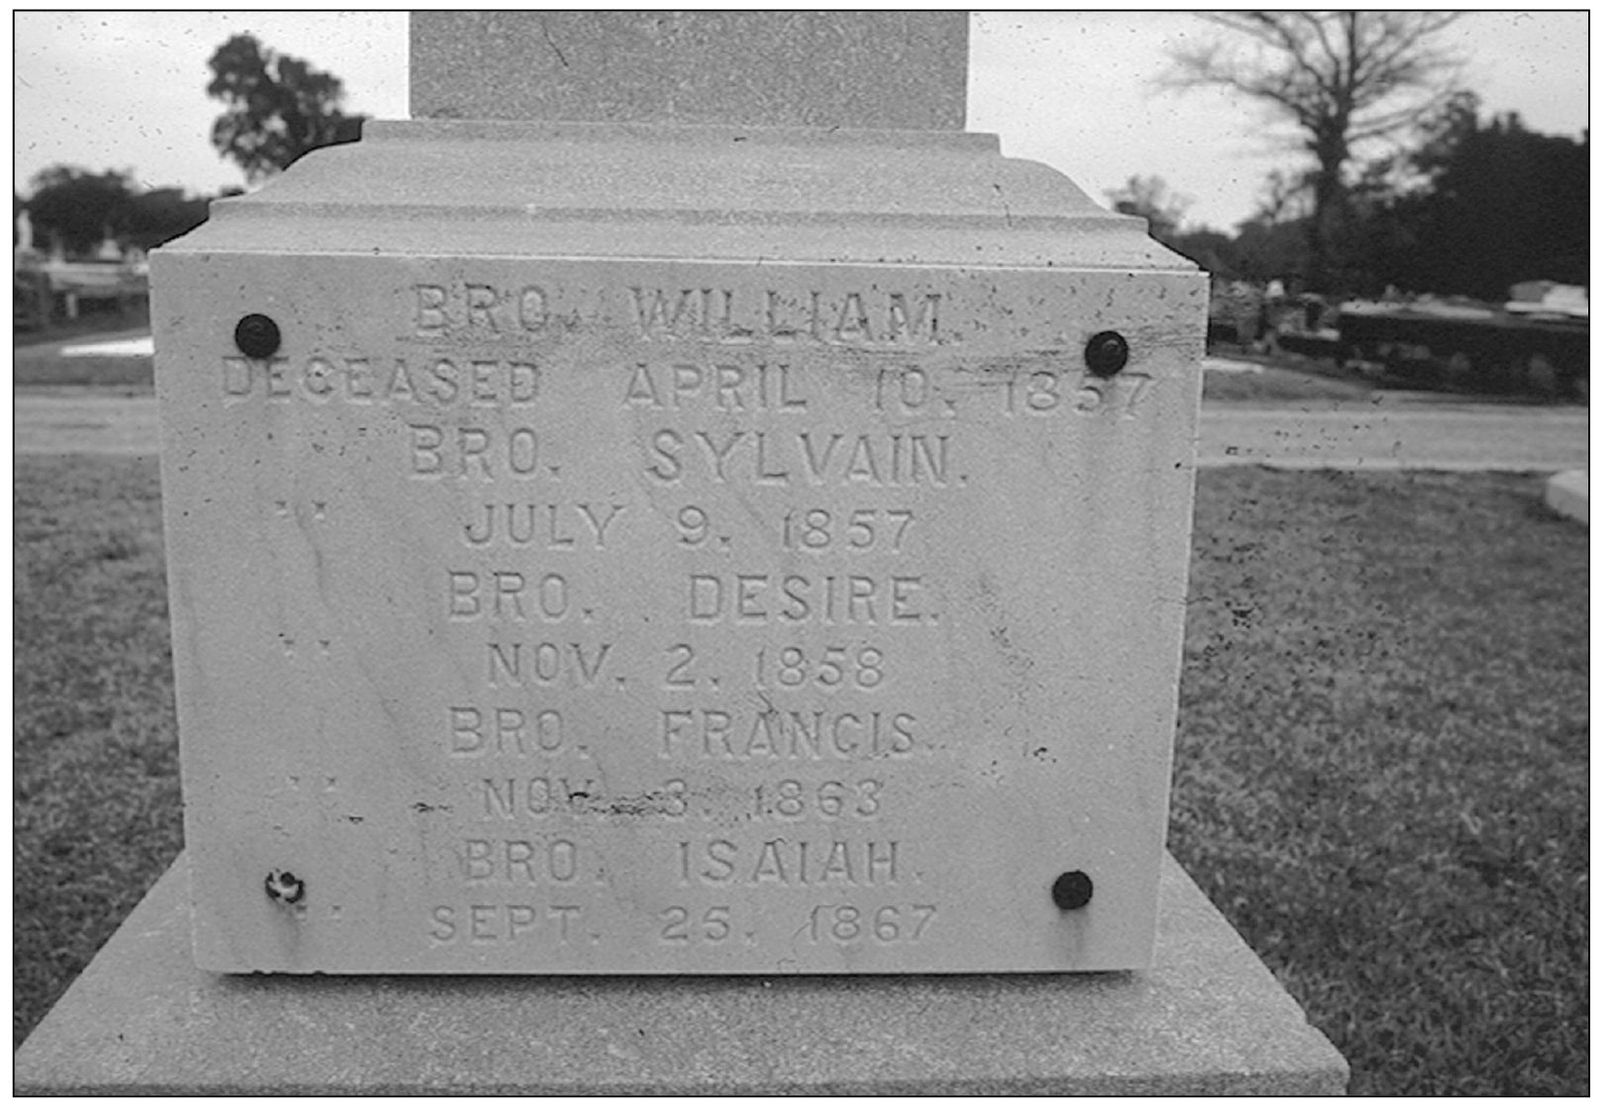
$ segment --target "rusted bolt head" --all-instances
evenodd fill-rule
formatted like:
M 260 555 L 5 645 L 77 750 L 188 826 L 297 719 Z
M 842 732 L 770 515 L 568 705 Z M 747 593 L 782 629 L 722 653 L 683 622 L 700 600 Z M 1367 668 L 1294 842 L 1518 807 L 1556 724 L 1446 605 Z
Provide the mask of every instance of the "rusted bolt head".
M 1085 362 L 1092 373 L 1100 377 L 1107 378 L 1118 374 L 1128 362 L 1129 354 L 1128 343 L 1122 335 L 1113 331 L 1105 331 L 1092 336 L 1085 349 Z
M 1067 911 L 1083 908 L 1091 901 L 1093 894 L 1093 884 L 1090 878 L 1085 872 L 1079 870 L 1062 873 L 1052 885 L 1052 899 L 1059 909 Z
M 289 905 L 295 905 L 303 899 L 306 889 L 304 882 L 288 871 L 271 870 L 265 881 L 265 891 L 271 899 Z
M 255 313 L 240 318 L 234 333 L 235 344 L 242 353 L 253 359 L 266 359 L 278 351 L 281 341 L 280 331 L 275 321 L 263 314 Z

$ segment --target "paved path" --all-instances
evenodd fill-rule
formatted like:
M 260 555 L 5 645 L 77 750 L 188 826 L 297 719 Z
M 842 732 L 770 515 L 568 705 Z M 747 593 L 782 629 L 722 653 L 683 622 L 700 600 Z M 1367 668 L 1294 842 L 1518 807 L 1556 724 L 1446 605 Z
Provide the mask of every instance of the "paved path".
M 59 355 L 64 347 L 98 343 L 118 343 L 131 340 L 143 340 L 152 336 L 149 325 L 131 325 L 126 328 L 92 331 L 79 336 L 57 337 L 44 340 L 35 339 L 26 343 L 14 343 L 13 350 L 15 355 L 26 357 L 33 354 L 48 355 Z
M 1589 412 L 1583 408 L 1386 401 L 1382 403 L 1303 403 L 1290 406 L 1210 404 L 1204 408 L 1198 452 L 1200 467 L 1259 465 L 1296 468 L 1554 471 L 1587 467 L 1589 456 Z M 47 392 L 15 393 L 15 453 L 156 454 L 158 442 L 155 400 L 151 395 L 118 395 L 102 390 L 60 388 Z

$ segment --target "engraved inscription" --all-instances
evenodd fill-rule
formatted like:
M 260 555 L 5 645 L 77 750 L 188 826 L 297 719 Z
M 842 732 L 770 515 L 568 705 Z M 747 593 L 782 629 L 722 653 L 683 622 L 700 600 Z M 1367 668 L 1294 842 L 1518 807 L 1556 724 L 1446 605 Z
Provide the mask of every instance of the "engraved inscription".
M 804 295 L 789 295 L 776 290 L 747 291 L 713 288 L 672 288 L 633 286 L 627 288 L 639 334 L 644 339 L 694 339 L 727 343 L 770 342 L 913 347 L 940 343 L 942 294 L 926 292 L 812 291 Z
M 447 617 L 456 620 L 488 619 L 494 621 L 558 623 L 572 614 L 572 596 L 566 577 L 554 572 L 491 571 L 451 570 L 447 572 Z
M 780 575 L 758 572 L 723 574 L 697 573 L 689 575 L 688 608 L 684 618 L 698 624 L 729 623 L 759 625 L 768 623 L 833 625 L 918 625 L 926 621 L 923 575 Z
M 504 642 L 486 644 L 486 679 L 488 687 L 555 686 L 595 688 L 614 645 L 609 642 L 536 642 Z
M 679 778 L 670 778 L 653 790 L 610 796 L 595 778 L 584 775 L 559 775 L 547 774 L 530 777 L 486 777 L 480 782 L 477 817 L 492 821 L 518 821 L 530 818 L 545 819 L 560 815 L 610 820 L 626 817 L 679 819 L 688 813 L 687 783 Z
M 697 942 L 714 944 L 737 939 L 733 929 L 731 910 L 729 906 L 719 905 L 691 911 L 687 906 L 672 906 L 662 911 L 659 938 L 663 943 L 686 944 Z
M 650 477 L 664 484 L 697 481 L 779 487 L 801 484 L 816 487 L 918 487 L 941 488 L 964 481 L 954 470 L 953 436 L 943 433 L 860 433 L 803 431 L 792 434 L 762 430 L 680 431 L 669 427 L 658 430 L 649 437 L 645 446 L 649 460 L 644 469 Z
M 797 646 L 787 646 L 774 652 L 765 647 L 757 651 L 754 683 L 758 690 L 775 687 L 797 689 L 808 686 L 821 691 L 874 691 L 885 680 L 885 658 L 882 649 L 869 645 L 856 646 L 827 646 L 814 655 Z
M 876 414 L 905 418 L 956 419 L 960 407 L 975 399 L 996 398 L 995 411 L 1009 416 L 1054 417 L 1073 414 L 1077 419 L 1109 410 L 1133 418 L 1146 396 L 1153 377 L 1132 368 L 1108 379 L 1090 375 L 1082 368 L 1070 366 L 1067 354 L 1049 352 L 1044 359 L 1017 365 L 963 371 L 915 366 L 881 367 L 873 378 L 872 407 Z
M 793 376 L 788 363 L 714 363 L 678 362 L 663 366 L 640 362 L 632 367 L 623 403 L 629 408 L 653 410 L 681 410 L 705 402 L 724 412 L 795 412 L 807 410 L 810 401 L 801 394 L 800 378 Z
M 274 843 L 320 898 L 295 947 L 227 961 L 485 972 L 744 973 L 1056 968 L 1106 962 L 1146 901 L 1157 828 L 1162 757 L 1161 609 L 1139 606 L 1172 549 L 1156 545 L 1191 489 L 1175 461 L 1192 418 L 1190 363 L 1201 329 L 1156 320 L 1153 293 L 1174 285 L 1124 269 L 954 264 L 789 262 L 522 254 L 519 246 L 487 251 L 319 255 L 316 266 L 272 264 L 242 290 L 277 314 L 284 346 L 254 359 L 227 342 L 243 308 L 209 304 L 164 405 L 177 507 L 182 546 L 208 563 L 183 574 L 197 613 L 244 623 L 243 653 L 198 658 L 228 683 L 297 693 L 275 723 L 252 722 L 254 699 L 215 701 L 231 777 L 198 782 L 214 812 L 244 816 L 205 849 L 210 876 Z M 1138 870 L 1093 916 L 1063 916 L 1046 896 L 1051 878 L 1094 862 Z M 1126 335 L 1127 366 L 1099 378 L 1081 356 L 1093 334 Z M 1020 838 L 987 812 L 1019 808 L 1026 833 L 1080 817 L 1079 845 Z M 1149 692 L 1115 705 L 1100 660 L 1140 667 Z M 232 921 L 211 946 L 278 946 Z
M 564 294 L 541 282 L 517 283 L 469 280 L 449 283 L 417 283 L 410 288 L 405 305 L 412 334 L 423 341 L 457 338 L 512 339 L 537 337 L 561 328 L 602 321 L 619 314 L 643 340 L 694 340 L 723 344 L 798 344 L 919 348 L 942 343 L 943 293 L 920 290 L 823 289 L 806 291 L 705 286 L 655 286 L 631 284 L 617 291 L 577 289 Z M 616 309 L 606 308 L 606 301 L 617 298 Z
M 533 945 L 566 946 L 579 940 L 578 921 L 583 917 L 583 906 L 574 904 L 550 904 L 542 906 L 507 903 L 472 903 L 463 905 L 437 905 L 432 910 L 427 928 L 428 939 L 437 944 L 472 944 L 519 943 Z
M 472 479 L 491 481 L 499 478 L 532 479 L 539 475 L 539 440 L 535 430 L 524 426 L 503 430 L 454 423 L 444 424 L 419 423 L 409 425 L 412 477 L 423 479 Z
M 756 886 L 771 883 L 781 886 L 892 886 L 902 883 L 899 840 L 840 840 L 771 838 L 759 842 L 718 837 L 697 842 L 684 840 L 677 843 L 679 883 L 684 884 Z
M 553 708 L 455 706 L 448 709 L 447 754 L 457 757 L 515 756 L 520 757 L 549 756 L 566 749 L 566 733 L 563 715 Z
M 845 818 L 871 819 L 879 814 L 884 782 L 874 778 L 844 781 L 830 780 L 816 784 L 790 779 L 756 785 L 752 817 L 766 820 L 775 819 L 790 820 L 813 819 L 834 820 Z
M 468 838 L 460 842 L 457 855 L 463 881 L 539 886 L 554 885 L 570 885 L 579 881 L 581 852 L 576 841 L 560 836 L 528 839 Z
M 554 550 L 571 550 L 579 547 L 601 549 L 607 548 L 607 533 L 626 507 L 618 503 L 485 503 L 478 507 L 463 528 L 464 541 L 473 548 L 505 543 L 515 547 L 533 546 Z
M 936 906 L 928 904 L 885 905 L 868 911 L 856 905 L 814 905 L 809 918 L 805 934 L 809 942 L 848 945 L 864 941 L 883 943 L 917 942 L 923 939 L 937 912 Z
M 838 521 L 832 511 L 821 508 L 786 511 L 781 522 L 780 538 L 783 549 L 822 554 L 835 548 L 860 552 L 878 550 L 900 553 L 908 529 L 916 515 L 911 509 L 855 509 Z
M 921 721 L 916 713 L 883 709 L 862 711 L 834 710 L 821 707 L 781 708 L 768 703 L 760 709 L 693 707 L 667 708 L 660 711 L 660 753 L 663 758 L 682 760 L 698 758 L 728 761 L 783 760 L 851 760 L 907 757 L 932 746 L 921 731 Z
M 443 408 L 463 404 L 479 407 L 530 407 L 538 401 L 541 377 L 536 362 L 498 358 L 380 358 L 315 354 L 300 360 L 282 356 L 256 361 L 228 355 L 221 359 L 221 389 L 226 400 L 237 402 L 256 397 L 282 402 L 299 399 L 319 404 L 336 401 L 362 405 L 414 405 Z
M 532 284 L 506 288 L 484 283 L 465 282 L 447 285 L 423 283 L 413 286 L 412 318 L 415 334 L 421 338 L 432 339 L 463 330 L 477 330 L 493 334 L 523 334 L 540 333 L 551 323 L 550 296 L 543 286 Z

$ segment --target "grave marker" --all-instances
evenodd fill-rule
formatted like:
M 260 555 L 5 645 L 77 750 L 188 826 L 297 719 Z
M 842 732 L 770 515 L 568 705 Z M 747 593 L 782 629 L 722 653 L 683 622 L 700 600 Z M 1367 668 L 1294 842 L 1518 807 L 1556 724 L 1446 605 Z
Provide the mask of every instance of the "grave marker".
M 768 50 L 725 57 L 735 88 L 756 88 L 770 67 L 791 91 L 737 129 L 424 123 L 375 126 L 360 147 L 312 158 L 156 263 L 174 300 L 156 314 L 164 343 L 165 471 L 190 846 L 14 1057 L 19 1093 L 1341 1093 L 1345 1064 L 1162 848 L 1203 290 L 1180 263 L 1036 165 L 1003 161 L 987 136 L 756 128 L 870 122 L 892 58 L 907 110 L 961 102 L 963 14 L 655 15 L 668 82 L 633 79 L 650 104 L 698 84 L 676 43 L 735 34 Z M 205 965 L 234 969 L 573 969 L 599 970 L 734 971 L 731 977 L 225 978 L 194 965 L 191 924 Z M 644 15 L 528 16 L 575 69 L 643 40 Z M 497 15 L 456 13 L 414 20 L 416 110 L 438 58 L 476 58 Z M 1146 962 L 1159 900 L 1157 961 L 1133 976 L 927 976 L 921 971 L 1104 968 Z M 481 114 L 518 95 L 528 67 L 491 66 L 467 104 Z M 743 693 L 788 734 L 738 735 Z M 562 888 L 623 910 L 598 931 Z M 898 977 L 767 977 L 786 970 L 902 971 Z M 882 126 L 960 127 L 956 118 L 877 117 Z M 816 110 L 849 89 L 839 118 L 777 116 Z M 775 740 L 814 745 L 822 757 L 779 757 Z M 609 865 L 603 884 L 583 872 L 584 851 Z M 870 48 L 845 66 L 835 38 Z M 884 779 L 871 797 L 842 770 Z M 450 42 L 422 51 L 420 27 Z M 712 839 L 755 850 L 747 864 Z
M 211 222 L 153 258 L 167 540 L 197 960 L 205 969 L 352 972 L 762 973 L 1122 969 L 1150 962 L 1164 837 L 1187 554 L 1205 279 L 1043 166 L 999 157 L 994 138 L 953 132 L 435 120 L 371 124 L 361 144 L 316 152 L 256 195 L 216 204 Z

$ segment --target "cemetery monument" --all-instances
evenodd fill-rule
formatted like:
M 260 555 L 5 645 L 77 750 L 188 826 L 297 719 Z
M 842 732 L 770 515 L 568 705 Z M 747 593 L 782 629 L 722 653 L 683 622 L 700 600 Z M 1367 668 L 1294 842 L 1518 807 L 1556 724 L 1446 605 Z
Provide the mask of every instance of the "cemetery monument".
M 208 224 L 152 256 L 165 519 L 185 806 L 189 925 L 163 890 L 165 968 L 194 962 L 188 1041 L 261 1031 L 279 1009 L 314 1010 L 318 1029 L 398 1008 L 438 1033 L 513 1015 L 546 1019 L 485 1034 L 505 1054 L 486 1077 L 444 1048 L 405 1055 L 359 1036 L 360 1079 L 295 1038 L 296 1072 L 250 1079 L 192 1058 L 152 1084 L 288 1091 L 566 1090 L 1312 1090 L 1341 1088 L 1342 1065 L 1164 853 L 1207 278 L 1043 166 L 1001 157 L 994 138 L 963 132 L 964 14 L 439 13 L 413 17 L 413 121 L 370 123 L 361 143 L 315 152 L 257 194 L 216 204 Z M 971 1055 L 910 1027 L 917 999 L 945 1014 L 997 1007 L 1002 1031 Z M 867 1048 L 797 1047 L 782 1070 L 771 1041 L 827 1009 Z M 694 1018 L 652 1053 L 577 1041 L 633 1015 L 649 1026 Z M 1075 1027 L 1042 1052 L 994 1043 L 1026 1022 Z M 1272 1061 L 1218 1068 L 1211 1044 L 1251 1037 Z M 1216 1037 L 1186 1048 L 1168 1025 L 1197 1024 Z M 736 1023 L 761 1047 L 719 1046 Z M 262 980 L 251 973 L 371 976 Z

